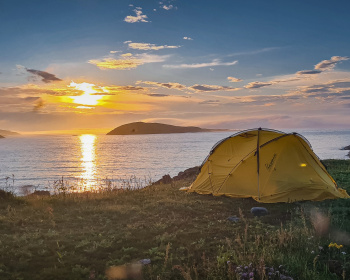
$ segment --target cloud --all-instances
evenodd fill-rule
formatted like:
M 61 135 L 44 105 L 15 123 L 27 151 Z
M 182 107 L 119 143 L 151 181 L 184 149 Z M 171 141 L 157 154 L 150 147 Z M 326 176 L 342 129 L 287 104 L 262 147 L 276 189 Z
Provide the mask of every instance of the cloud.
M 238 62 L 237 60 L 232 62 L 222 62 L 218 59 L 214 59 L 212 62 L 206 63 L 188 64 L 170 65 L 163 65 L 163 67 L 168 68 L 177 69 L 196 68 L 210 67 L 217 66 L 229 66 L 237 64 Z
M 290 82 L 294 81 L 298 81 L 298 80 L 302 81 L 306 80 L 301 76 L 306 76 L 306 79 L 308 79 L 308 75 L 317 75 L 322 73 L 326 71 L 330 71 L 334 68 L 337 63 L 345 60 L 349 60 L 350 58 L 348 57 L 334 56 L 329 60 L 324 60 L 319 63 L 315 65 L 314 70 L 302 70 L 297 72 L 291 77 L 287 79 L 281 80 L 273 80 L 265 82 L 257 82 L 259 81 L 252 82 L 243 87 L 249 89 L 253 89 L 260 88 L 277 84 L 282 83 Z
M 327 98 L 338 98 L 342 99 L 350 97 L 350 79 L 345 79 L 343 80 L 335 80 L 320 84 L 316 84 L 308 86 L 303 86 L 299 87 L 295 90 L 290 91 L 290 95 L 300 95 L 304 98 L 320 98 L 318 99 Z
M 128 70 L 136 68 L 144 63 L 140 60 L 136 59 L 121 59 L 105 58 L 101 60 L 89 60 L 88 63 L 96 65 L 98 67 L 103 70 L 108 69 L 124 70 Z
M 249 83 L 245 86 L 244 87 L 244 88 L 251 89 L 260 88 L 272 85 L 274 83 L 270 82 L 259 82 L 258 81 Z
M 39 98 L 35 104 L 33 108 L 33 111 L 37 112 L 44 107 L 44 102 L 42 98 Z
M 232 77 L 227 77 L 227 79 L 231 82 L 239 82 L 244 80 L 238 78 Z
M 142 60 L 143 63 L 157 63 L 166 61 L 171 55 L 158 55 L 143 53 L 145 54 L 141 54 L 135 55 L 135 58 Z
M 148 96 L 155 97 L 166 97 L 170 95 L 165 94 L 148 94 Z
M 175 6 L 171 5 L 166 6 L 168 5 L 164 5 L 160 8 L 162 8 L 166 10 L 170 10 L 174 8 L 174 7 Z
M 223 91 L 235 91 L 240 89 L 242 88 L 234 88 L 225 86 L 211 85 L 202 85 L 196 84 L 187 88 L 196 92 L 206 92 Z
M 160 45 L 158 46 L 154 44 L 146 43 L 134 43 L 130 41 L 126 41 L 123 43 L 127 43 L 129 47 L 129 48 L 141 50 L 152 50 L 169 49 L 173 49 L 178 48 L 181 46 L 176 46 Z
M 214 85 L 202 85 L 196 84 L 188 87 L 182 84 L 178 83 L 174 83 L 168 82 L 170 83 L 165 83 L 149 81 L 137 81 L 136 84 L 144 84 L 151 85 L 164 88 L 170 89 L 185 90 L 189 90 L 197 92 L 204 92 L 225 91 L 235 91 L 240 89 L 242 88 L 236 88 L 224 86 Z
M 43 71 L 32 69 L 25 68 L 26 71 L 38 77 L 40 77 L 42 82 L 46 83 L 50 83 L 56 81 L 63 81 L 59 78 L 58 78 L 53 74 Z
M 183 37 L 184 40 L 194 40 L 190 37 L 185 37 L 187 36 Z
M 249 55 L 253 55 L 261 53 L 268 52 L 275 50 L 280 49 L 280 47 L 266 47 L 268 48 L 264 48 L 257 50 L 250 51 L 240 52 L 233 53 L 229 55 L 227 55 L 232 57 L 232 56 Z
M 137 81 L 136 84 L 141 84 L 154 85 L 160 87 L 171 89 L 175 89 L 182 90 L 187 88 L 187 87 L 179 83 L 174 83 L 168 82 L 170 83 L 164 83 L 149 81 Z
M 144 22 L 148 22 L 147 17 L 148 19 L 147 15 L 142 14 L 142 8 L 140 7 L 136 7 L 133 11 L 135 12 L 136 16 L 126 16 L 124 20 L 125 22 L 129 23 Z
M 314 69 L 317 70 L 323 71 L 328 70 L 332 70 L 338 62 L 344 61 L 345 60 L 349 60 L 350 58 L 348 57 L 334 56 L 329 60 L 324 60 L 319 63 L 315 65 Z
M 297 75 L 303 75 L 318 74 L 322 72 L 323 71 L 317 70 L 304 70 L 296 72 Z
M 129 70 L 134 69 L 141 65 L 148 63 L 152 63 L 163 62 L 170 56 L 168 55 L 161 55 L 163 56 L 158 55 L 144 54 L 133 55 L 130 53 L 121 54 L 118 59 L 110 57 L 105 58 L 101 59 L 89 60 L 88 63 L 95 65 L 103 70 L 109 69 L 120 70 Z
M 198 104 L 205 105 L 217 105 L 221 102 L 218 100 L 206 100 L 201 102 Z

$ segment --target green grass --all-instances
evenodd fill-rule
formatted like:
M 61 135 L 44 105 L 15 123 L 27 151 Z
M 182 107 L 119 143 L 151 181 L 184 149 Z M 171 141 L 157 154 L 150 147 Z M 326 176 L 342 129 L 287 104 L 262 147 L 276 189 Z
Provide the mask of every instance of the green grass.
M 180 187 L 190 185 L 189 181 L 179 181 L 172 184 L 150 186 L 143 189 L 131 191 L 107 191 L 99 193 L 64 194 L 47 197 L 17 197 L 0 193 L 0 279 L 113 279 L 113 275 L 131 279 L 244 279 L 238 274 L 239 266 L 251 266 L 245 269 L 254 272 L 254 279 L 283 279 L 277 276 L 269 278 L 265 267 L 280 269 L 282 273 L 297 279 L 350 279 L 349 237 L 350 227 L 350 200 L 330 200 L 319 202 L 260 204 L 251 199 L 238 199 L 192 194 L 179 191 Z M 340 186 L 350 191 L 350 161 L 328 160 L 323 162 Z M 252 206 L 262 206 L 268 208 L 270 215 L 256 219 L 249 213 Z M 325 222 L 326 227 L 314 227 L 315 217 Z M 137 262 L 142 259 L 151 259 L 151 264 L 142 266 Z M 327 248 L 330 242 L 342 244 L 343 248 Z M 226 219 L 234 215 L 241 218 L 237 223 L 231 222 Z

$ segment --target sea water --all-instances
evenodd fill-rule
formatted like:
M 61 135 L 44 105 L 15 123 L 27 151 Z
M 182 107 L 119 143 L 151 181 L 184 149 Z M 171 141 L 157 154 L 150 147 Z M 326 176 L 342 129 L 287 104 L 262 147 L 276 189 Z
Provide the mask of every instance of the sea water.
M 48 189 L 52 191 L 53 186 L 62 185 L 63 181 L 68 182 L 72 185 L 79 185 L 84 189 L 92 189 L 99 185 L 104 185 L 116 182 L 124 182 L 133 179 L 139 186 L 148 182 L 157 180 L 166 174 L 174 177 L 179 172 L 191 167 L 200 165 L 216 142 L 237 132 L 234 131 L 226 131 L 224 132 L 196 133 L 173 134 L 109 136 L 103 135 L 76 135 L 42 136 L 28 136 L 10 137 L 0 140 L 0 188 L 11 188 L 15 193 L 20 193 L 23 188 L 29 187 L 37 189 Z M 350 131 L 309 131 L 297 131 L 308 139 L 319 158 L 324 159 L 347 159 L 348 151 L 340 150 L 344 146 L 350 145 Z

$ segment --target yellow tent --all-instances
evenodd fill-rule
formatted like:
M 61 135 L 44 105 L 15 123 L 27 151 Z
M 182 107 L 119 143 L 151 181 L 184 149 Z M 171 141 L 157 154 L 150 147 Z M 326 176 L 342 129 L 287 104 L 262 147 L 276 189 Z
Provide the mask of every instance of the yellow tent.
M 312 150 L 311 146 L 307 140 L 297 133 L 285 133 L 278 131 L 258 128 L 260 129 L 242 131 L 225 139 L 215 145 L 201 167 L 200 173 L 187 191 L 203 194 L 223 195 L 242 198 L 251 197 L 257 201 L 266 203 L 283 202 L 291 202 L 305 200 L 319 200 L 339 198 L 350 198 L 345 190 L 338 188 L 336 183 Z

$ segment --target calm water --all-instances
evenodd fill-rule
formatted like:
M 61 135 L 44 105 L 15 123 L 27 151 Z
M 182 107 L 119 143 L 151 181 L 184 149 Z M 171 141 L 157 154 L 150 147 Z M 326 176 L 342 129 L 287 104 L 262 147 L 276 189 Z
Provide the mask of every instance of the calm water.
M 175 175 L 179 172 L 191 167 L 201 164 L 213 145 L 223 138 L 236 132 L 218 132 L 216 133 L 197 133 L 127 136 L 84 135 L 76 136 L 39 136 L 6 138 L 0 140 L 0 188 L 13 188 L 17 193 L 21 193 L 21 188 L 26 185 L 32 185 L 38 189 L 53 188 L 54 183 L 63 176 L 64 180 L 88 189 L 103 184 L 105 177 L 115 183 L 135 176 L 144 183 L 148 180 L 157 180 L 165 174 Z M 317 155 L 322 159 L 346 159 L 347 151 L 341 151 L 340 148 L 350 144 L 350 131 L 299 131 L 300 133 L 308 139 Z

